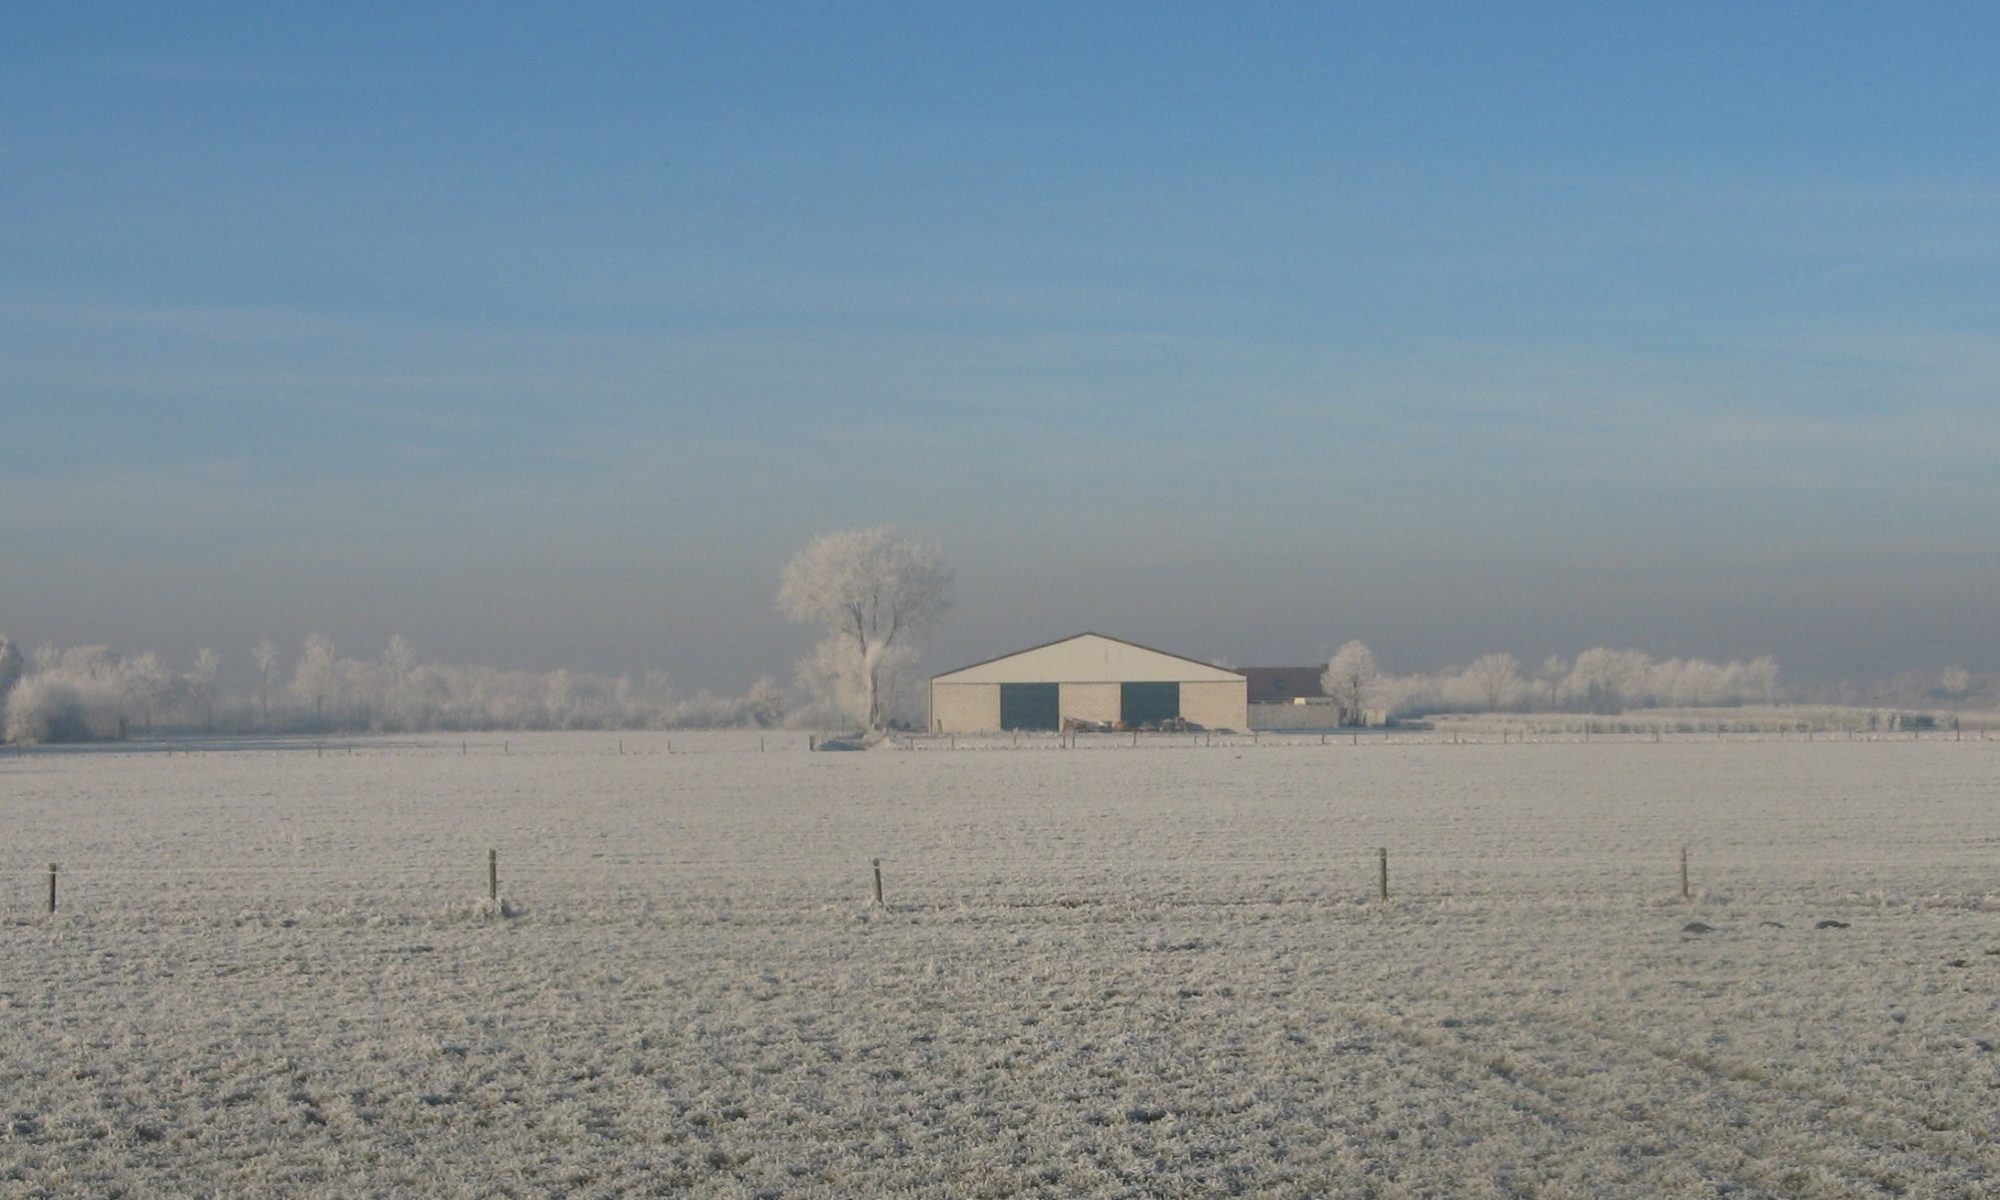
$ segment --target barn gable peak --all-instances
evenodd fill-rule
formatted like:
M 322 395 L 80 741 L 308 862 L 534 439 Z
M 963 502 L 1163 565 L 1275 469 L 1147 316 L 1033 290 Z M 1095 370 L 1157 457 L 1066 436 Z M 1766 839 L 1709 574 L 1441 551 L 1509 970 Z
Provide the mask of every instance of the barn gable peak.
M 933 677 L 934 682 L 995 682 L 1035 675 L 1036 679 L 1082 681 L 1128 681 L 1150 679 L 1166 681 L 1241 681 L 1242 673 L 1100 633 L 1087 631 L 968 665 Z

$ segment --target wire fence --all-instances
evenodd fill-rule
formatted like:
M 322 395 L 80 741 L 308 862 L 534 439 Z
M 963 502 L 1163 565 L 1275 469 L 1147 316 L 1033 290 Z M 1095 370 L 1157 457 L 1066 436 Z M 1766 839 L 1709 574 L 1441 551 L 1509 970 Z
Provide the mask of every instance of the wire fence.
M 694 908 L 719 904 L 803 911 L 845 906 L 971 911 L 981 909 L 1192 906 L 1341 907 L 1415 899 L 1425 901 L 1592 899 L 1607 902 L 1700 903 L 1721 892 L 1724 900 L 1814 900 L 1821 903 L 1946 907 L 2000 913 L 2000 840 L 1969 841 L 1951 855 L 1929 855 L 1916 873 L 1907 861 L 1869 857 L 1830 862 L 1817 858 L 1774 864 L 1739 853 L 1709 856 L 1682 846 L 1654 854 L 1468 853 L 1364 847 L 1279 857 L 1177 855 L 1160 862 L 1103 854 L 989 860 L 869 858 L 844 871 L 822 860 L 806 871 L 772 858 L 661 857 L 577 860 L 503 856 L 496 846 L 462 863 L 433 859 L 355 863 L 87 863 L 7 864 L 0 872 L 34 886 L 10 888 L 14 918 L 80 913 L 119 916 L 203 910 L 232 917 L 362 903 L 384 916 L 411 917 L 485 902 L 495 915 L 514 915 L 523 903 L 537 910 L 590 912 L 624 903 Z
M 227 740 L 184 738 L 26 747 L 0 747 L 0 761 L 10 757 L 110 754 L 178 757 L 255 752 L 292 757 L 429 756 L 541 759 L 563 757 L 695 758 L 881 748 L 911 752 L 1022 750 L 1034 751 L 1352 748 L 1384 747 L 1747 744 L 1802 743 L 1837 744 L 2000 744 L 2000 732 L 1982 729 L 1864 730 L 1802 726 L 1795 728 L 1747 727 L 1697 728 L 1605 722 L 1546 729 L 1455 730 L 1382 728 L 1316 731 L 1078 732 L 895 733 L 865 747 L 842 737 L 821 734 L 769 735 L 753 739 L 726 736 L 608 741 L 599 736 L 584 744 L 566 744 L 573 735 L 532 734 L 523 739 L 439 739 L 418 735 L 360 735 L 344 738 Z

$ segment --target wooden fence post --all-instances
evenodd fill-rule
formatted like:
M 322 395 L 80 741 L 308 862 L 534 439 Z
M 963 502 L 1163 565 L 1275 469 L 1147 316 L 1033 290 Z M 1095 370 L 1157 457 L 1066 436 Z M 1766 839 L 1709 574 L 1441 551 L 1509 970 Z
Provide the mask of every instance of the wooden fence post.
M 489 900 L 498 903 L 498 897 L 497 848 L 490 848 L 488 858 L 488 872 Z
M 49 914 L 54 914 L 57 910 L 57 882 L 58 864 L 52 862 L 48 864 L 47 879 L 47 910 Z
M 879 908 L 884 907 L 881 862 L 880 857 L 872 859 L 873 873 L 873 906 Z
M 1681 898 L 1685 901 L 1691 899 L 1688 862 L 1688 848 L 1684 845 L 1680 852 L 1680 890 Z
M 1388 851 L 1386 847 L 1378 849 L 1378 894 L 1381 901 L 1386 902 L 1389 898 Z

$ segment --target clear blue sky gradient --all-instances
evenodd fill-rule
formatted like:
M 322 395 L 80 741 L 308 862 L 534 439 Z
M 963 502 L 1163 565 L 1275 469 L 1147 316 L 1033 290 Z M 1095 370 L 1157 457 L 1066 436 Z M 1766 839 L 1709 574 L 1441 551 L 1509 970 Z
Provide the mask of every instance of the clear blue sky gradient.
M 1712 658 L 1770 652 L 1807 679 L 2000 662 L 2000 9 L 1990 4 L 1380 5 L 825 5 L 331 6 L 73 4 L 16 6 L 0 39 L 0 630 L 19 641 L 106 642 L 182 655 L 323 630 L 357 653 L 403 631 L 427 657 L 670 674 L 728 689 L 788 665 L 811 639 L 772 610 L 778 566 L 817 531 L 889 521 L 944 544 L 964 596 L 928 663 L 937 668 L 1088 627 L 1240 664 L 1310 661 L 1352 636 L 1402 670 L 1506 648 L 1526 658 L 1607 642 Z

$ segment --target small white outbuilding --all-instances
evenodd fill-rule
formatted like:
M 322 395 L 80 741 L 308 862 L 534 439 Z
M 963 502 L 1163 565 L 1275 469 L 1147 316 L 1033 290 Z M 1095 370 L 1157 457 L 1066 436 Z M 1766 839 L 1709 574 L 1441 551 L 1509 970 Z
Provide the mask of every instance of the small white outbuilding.
M 928 724 L 935 733 L 1011 730 L 1059 730 L 1068 719 L 1135 729 L 1184 724 L 1193 728 L 1239 730 L 1248 728 L 1246 678 L 1239 672 L 1099 634 L 1087 632 L 940 674 L 930 680 Z

